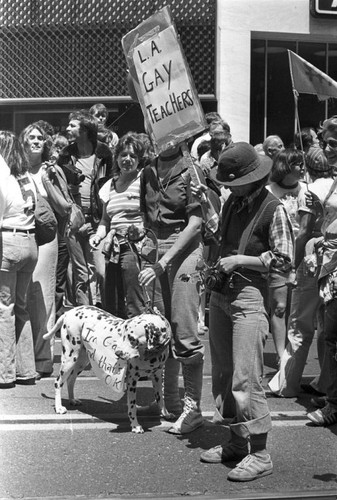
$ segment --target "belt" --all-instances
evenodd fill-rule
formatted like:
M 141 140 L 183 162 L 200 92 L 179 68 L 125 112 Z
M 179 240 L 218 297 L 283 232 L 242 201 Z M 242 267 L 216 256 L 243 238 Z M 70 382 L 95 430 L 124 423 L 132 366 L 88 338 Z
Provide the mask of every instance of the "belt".
M 24 230 L 26 229 L 8 228 L 1 228 L 0 231 L 3 232 L 12 232 L 13 234 L 18 233 L 31 234 L 35 234 L 35 229 L 30 229 Z

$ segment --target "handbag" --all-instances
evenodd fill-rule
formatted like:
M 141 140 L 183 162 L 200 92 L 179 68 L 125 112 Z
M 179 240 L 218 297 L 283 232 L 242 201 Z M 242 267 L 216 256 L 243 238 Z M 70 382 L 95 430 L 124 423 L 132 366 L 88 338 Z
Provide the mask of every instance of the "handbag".
M 85 218 L 81 208 L 79 205 L 78 206 L 74 200 L 71 205 L 71 209 L 69 215 L 66 231 L 67 237 L 71 234 L 76 234 L 79 230 L 85 223 Z
M 86 222 L 81 208 L 75 201 L 73 196 L 69 190 L 66 179 L 61 169 L 54 165 L 53 172 L 53 183 L 47 176 L 43 178 L 45 188 L 47 192 L 54 204 L 54 207 L 59 216 L 63 219 L 63 223 L 61 224 L 62 234 L 69 235 L 77 233 L 81 226 Z
M 37 188 L 36 189 L 37 197 L 36 201 L 35 214 L 35 236 L 37 244 L 40 246 L 50 242 L 56 237 L 57 231 L 57 221 L 54 213 L 50 205 L 46 199 L 41 195 Z

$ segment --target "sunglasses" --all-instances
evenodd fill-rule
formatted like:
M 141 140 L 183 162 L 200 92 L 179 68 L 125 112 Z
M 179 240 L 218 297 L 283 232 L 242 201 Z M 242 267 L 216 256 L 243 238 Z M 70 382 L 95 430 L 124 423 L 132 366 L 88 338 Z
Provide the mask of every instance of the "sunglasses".
M 335 139 L 330 138 L 325 141 L 324 140 L 322 141 L 323 149 L 326 149 L 327 145 L 328 146 L 332 149 L 337 149 L 337 140 Z

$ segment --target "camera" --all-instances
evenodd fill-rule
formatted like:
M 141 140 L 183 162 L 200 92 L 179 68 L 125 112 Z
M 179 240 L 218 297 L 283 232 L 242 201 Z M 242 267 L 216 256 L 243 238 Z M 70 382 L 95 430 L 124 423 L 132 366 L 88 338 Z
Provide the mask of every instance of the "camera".
M 62 164 L 62 168 L 66 177 L 68 183 L 74 185 L 78 185 L 85 180 L 85 176 L 80 169 L 70 164 Z
M 226 285 L 227 285 L 228 281 L 228 275 L 222 272 L 215 268 L 210 268 L 212 269 L 209 269 L 205 276 L 205 285 L 208 289 L 212 291 L 223 292 Z
M 106 261 L 109 261 L 113 250 L 114 241 L 114 237 L 116 233 L 115 230 L 112 230 L 107 233 L 103 246 L 102 251 L 103 255 L 104 254 Z

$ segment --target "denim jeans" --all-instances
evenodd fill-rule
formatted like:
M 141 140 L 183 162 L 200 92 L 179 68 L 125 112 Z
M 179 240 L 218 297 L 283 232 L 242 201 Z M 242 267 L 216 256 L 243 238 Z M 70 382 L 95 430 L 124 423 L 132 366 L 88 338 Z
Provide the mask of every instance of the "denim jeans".
M 328 373 L 325 357 L 325 349 L 322 345 L 323 333 L 323 324 L 324 306 L 319 294 L 317 277 L 305 274 L 303 270 L 303 263 L 301 263 L 296 273 L 297 285 L 292 292 L 290 312 L 288 323 L 288 338 L 289 342 L 281 359 L 280 370 L 274 377 L 270 383 L 270 388 L 276 393 L 285 397 L 296 397 L 300 391 L 300 386 L 302 377 L 309 351 L 315 332 L 315 318 L 317 325 L 317 344 L 318 356 L 320 367 L 320 373 L 311 384 L 316 389 L 324 393 L 326 392 Z
M 58 250 L 57 235 L 52 242 L 39 246 L 38 259 L 28 291 L 28 310 L 30 315 L 33 333 L 36 369 L 38 372 L 53 373 L 53 341 L 45 341 L 42 336 L 55 325 L 55 301 L 56 279 L 56 273 Z
M 198 336 L 198 311 L 199 301 L 197 263 L 202 257 L 202 243 L 196 238 L 185 251 L 174 259 L 167 267 L 166 271 L 160 278 L 155 280 L 155 290 L 153 303 L 166 318 L 170 321 L 173 335 L 172 349 L 174 357 L 185 364 L 197 364 L 203 360 L 204 356 L 204 347 Z M 158 240 L 158 258 L 160 259 L 174 243 L 179 235 L 174 233 L 167 238 Z M 151 285 L 148 291 L 151 299 Z
M 95 251 L 89 246 L 89 236 L 85 234 L 77 233 L 65 238 L 67 245 L 72 266 L 72 270 L 74 283 L 74 289 L 76 305 L 95 305 L 96 303 L 104 301 L 104 291 L 105 261 L 102 252 L 103 240 Z
M 325 331 L 326 355 L 327 366 L 329 371 L 329 377 L 327 387 L 327 400 L 337 411 L 337 299 L 334 299 L 326 304 L 324 321 Z
M 266 433 L 271 429 L 271 418 L 264 390 L 262 386 L 263 366 L 263 349 L 269 330 L 268 307 L 267 303 L 268 295 L 268 282 L 261 277 L 254 277 L 254 282 L 247 284 L 247 280 L 235 274 L 232 283 L 232 288 L 227 287 L 226 293 L 212 292 L 210 297 L 209 314 L 209 329 L 212 371 L 212 389 L 217 409 L 223 418 L 229 417 L 233 418 L 230 428 L 233 433 L 245 438 L 254 435 Z
M 143 289 L 139 283 L 138 277 L 140 270 L 140 266 L 137 255 L 130 248 L 128 244 L 121 244 L 120 249 L 120 258 L 117 264 L 111 263 L 107 263 L 105 283 L 105 309 L 112 314 L 122 318 L 131 318 L 145 311 L 146 305 L 146 300 Z
M 18 379 L 27 379 L 35 377 L 36 373 L 35 369 L 34 350 L 31 324 L 27 308 L 27 292 L 37 260 L 38 252 L 34 234 L 6 232 L 0 232 L 0 383 L 10 383 Z

